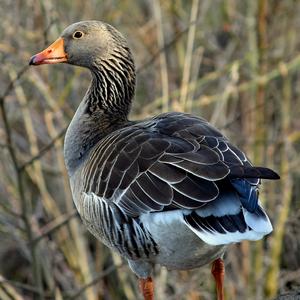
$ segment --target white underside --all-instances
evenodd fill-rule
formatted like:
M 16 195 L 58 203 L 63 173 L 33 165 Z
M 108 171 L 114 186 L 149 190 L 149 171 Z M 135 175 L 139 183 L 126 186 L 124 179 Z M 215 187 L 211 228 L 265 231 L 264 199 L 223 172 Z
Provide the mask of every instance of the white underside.
M 240 242 L 244 240 L 258 240 L 262 238 L 273 230 L 272 225 L 268 217 L 262 218 L 242 208 L 246 223 L 251 229 L 248 229 L 244 232 L 229 232 L 224 229 L 225 233 L 220 233 L 216 231 L 199 231 L 185 222 L 184 215 L 191 213 L 187 210 L 179 210 L 147 214 L 143 214 L 140 218 L 145 227 L 154 235 L 159 234 L 168 228 L 170 231 L 170 225 L 172 224 L 171 230 L 176 234 L 176 223 L 179 226 L 183 224 L 198 236 L 201 240 L 210 245 L 227 245 L 227 244 Z M 217 202 L 214 205 L 208 206 L 204 209 L 203 208 L 196 210 L 197 214 L 202 217 L 206 217 L 210 215 L 219 216 L 223 216 L 227 214 L 238 214 L 241 208 L 239 203 L 235 203 L 231 200 L 227 206 L 225 200 L 221 206 L 216 209 Z M 170 232 L 168 233 L 171 235 L 174 233 Z

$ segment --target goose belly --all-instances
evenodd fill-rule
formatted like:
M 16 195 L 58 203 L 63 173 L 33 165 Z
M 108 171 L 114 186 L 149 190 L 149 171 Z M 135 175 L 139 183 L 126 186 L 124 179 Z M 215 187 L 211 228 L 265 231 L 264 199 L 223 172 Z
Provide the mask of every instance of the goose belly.
M 191 269 L 199 267 L 209 263 L 223 255 L 226 249 L 226 246 L 222 245 L 217 246 L 208 244 L 204 242 L 192 231 L 188 227 L 182 220 L 182 211 L 170 211 L 172 212 L 155 213 L 144 215 L 140 217 L 141 221 L 146 229 L 150 232 L 152 237 L 157 244 L 159 251 L 158 255 L 154 258 L 154 262 L 166 267 L 169 269 Z

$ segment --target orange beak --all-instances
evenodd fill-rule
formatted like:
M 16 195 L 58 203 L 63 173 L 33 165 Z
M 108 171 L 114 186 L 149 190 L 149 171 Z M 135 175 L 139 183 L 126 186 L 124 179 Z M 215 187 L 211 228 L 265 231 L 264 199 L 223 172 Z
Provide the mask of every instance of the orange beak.
M 64 42 L 63 38 L 59 38 L 47 48 L 41 52 L 31 57 L 29 64 L 30 65 L 53 64 L 67 62 L 67 55 L 64 50 Z

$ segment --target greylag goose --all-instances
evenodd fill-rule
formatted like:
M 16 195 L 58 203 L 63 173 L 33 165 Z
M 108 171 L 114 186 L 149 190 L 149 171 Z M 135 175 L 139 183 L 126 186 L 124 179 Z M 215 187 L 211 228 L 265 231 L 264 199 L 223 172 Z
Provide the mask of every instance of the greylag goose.
M 150 119 L 139 121 L 129 121 L 128 116 L 135 89 L 135 67 L 131 52 L 124 37 L 114 27 L 99 21 L 84 21 L 70 25 L 64 30 L 59 38 L 45 50 L 33 56 L 30 61 L 31 65 L 67 63 L 91 69 L 92 81 L 69 126 L 65 137 L 64 150 L 65 163 L 68 171 L 74 203 L 84 223 L 90 232 L 102 242 L 127 260 L 131 269 L 139 278 L 141 290 L 145 300 L 154 300 L 154 287 L 151 275 L 154 264 L 158 264 L 171 269 L 184 270 L 199 267 L 212 262 L 212 273 L 216 282 L 218 300 L 224 300 L 223 284 L 224 272 L 223 254 L 229 244 L 247 240 L 258 240 L 272 231 L 272 226 L 258 199 L 258 190 L 261 179 L 279 179 L 275 172 L 267 168 L 253 166 L 242 151 L 230 143 L 226 137 L 204 119 L 190 114 L 175 112 L 164 113 Z

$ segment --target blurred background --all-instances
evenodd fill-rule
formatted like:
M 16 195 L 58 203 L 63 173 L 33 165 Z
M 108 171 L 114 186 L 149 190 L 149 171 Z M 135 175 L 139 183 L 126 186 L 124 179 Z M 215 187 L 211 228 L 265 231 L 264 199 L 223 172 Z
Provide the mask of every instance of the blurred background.
M 88 86 L 91 74 L 86 70 L 66 65 L 27 67 L 30 57 L 52 43 L 67 25 L 81 20 L 92 19 L 102 20 L 113 25 L 126 36 L 136 59 L 138 82 L 131 118 L 140 119 L 170 110 L 192 112 L 209 120 L 245 151 L 254 164 L 272 168 L 280 174 L 281 181 L 263 183 L 260 195 L 274 226 L 274 232 L 262 241 L 232 245 L 226 256 L 227 273 L 225 279 L 226 299 L 274 299 L 280 294 L 300 289 L 300 156 L 300 84 L 300 0 L 247 0 L 197 0 L 183 1 L 141 0 L 137 1 L 121 0 L 93 1 L 69 0 L 0 0 L 0 59 L 1 63 L 0 88 L 0 299 L 40 299 L 129 300 L 140 299 L 136 278 L 118 256 L 112 253 L 85 230 L 74 209 L 63 159 L 63 138 L 65 130 Z M 210 272 L 210 266 L 187 272 L 168 272 L 163 268 L 156 268 L 155 275 L 157 299 L 202 300 L 215 299 L 214 285 Z

